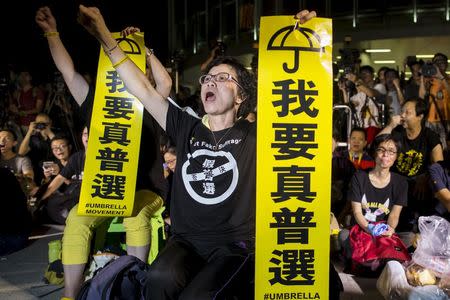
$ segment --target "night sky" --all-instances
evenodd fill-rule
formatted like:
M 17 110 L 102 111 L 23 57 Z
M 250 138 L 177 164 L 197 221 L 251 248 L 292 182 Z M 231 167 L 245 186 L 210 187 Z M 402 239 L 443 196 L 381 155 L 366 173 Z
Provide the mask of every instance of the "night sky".
M 153 48 L 164 63 L 170 56 L 167 52 L 167 14 L 166 1 L 145 1 L 132 0 L 120 1 L 94 0 L 90 1 L 58 0 L 7 0 L 0 5 L 0 27 L 2 31 L 1 46 L 0 72 L 4 71 L 7 65 L 12 64 L 18 68 L 27 67 L 32 70 L 35 80 L 40 81 L 47 81 L 55 69 L 51 59 L 46 40 L 43 36 L 41 30 L 34 21 L 36 10 L 41 6 L 46 5 L 50 7 L 57 21 L 59 31 L 62 39 L 73 59 L 76 67 L 80 72 L 88 71 L 92 73 L 96 70 L 99 51 L 99 44 L 76 20 L 79 3 L 89 6 L 97 6 L 102 13 L 108 26 L 111 31 L 119 31 L 128 26 L 136 26 L 141 28 L 145 33 L 146 44 Z

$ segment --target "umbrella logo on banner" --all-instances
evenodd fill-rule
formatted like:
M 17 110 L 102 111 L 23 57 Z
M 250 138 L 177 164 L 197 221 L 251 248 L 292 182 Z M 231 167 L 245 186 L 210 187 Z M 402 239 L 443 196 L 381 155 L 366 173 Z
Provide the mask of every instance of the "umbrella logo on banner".
M 278 50 L 289 51 L 289 50 L 294 52 L 294 66 L 290 68 L 287 63 L 283 63 L 283 68 L 286 73 L 294 73 L 298 71 L 299 65 L 300 53 L 301 51 L 314 52 L 320 52 L 325 51 L 323 46 L 321 48 L 321 38 L 313 29 L 298 27 L 296 23 L 296 26 L 287 26 L 277 31 L 270 39 L 268 45 L 267 50 Z M 296 30 L 300 32 L 306 39 L 309 46 L 298 46 L 298 41 L 294 34 Z M 293 37 L 290 36 L 294 35 Z
M 137 55 L 141 54 L 141 50 L 139 46 L 134 40 L 126 38 L 127 37 L 124 37 L 116 39 L 117 42 L 126 54 L 137 54 Z

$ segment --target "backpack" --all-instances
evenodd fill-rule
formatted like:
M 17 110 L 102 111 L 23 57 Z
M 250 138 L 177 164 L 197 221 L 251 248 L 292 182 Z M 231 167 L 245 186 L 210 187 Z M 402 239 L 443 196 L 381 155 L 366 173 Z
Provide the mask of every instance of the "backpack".
M 142 292 L 147 272 L 150 266 L 134 256 L 124 255 L 110 262 L 100 269 L 97 272 L 94 276 L 83 284 L 80 291 L 77 296 L 76 300 L 92 300 L 127 299 L 144 299 Z
M 379 236 L 375 237 L 365 231 L 357 224 L 351 228 L 349 238 L 352 251 L 352 273 L 359 275 L 374 276 L 379 275 L 379 274 L 388 260 L 396 260 L 402 263 L 411 260 L 411 258 L 405 246 L 397 234 L 394 234 L 390 237 Z

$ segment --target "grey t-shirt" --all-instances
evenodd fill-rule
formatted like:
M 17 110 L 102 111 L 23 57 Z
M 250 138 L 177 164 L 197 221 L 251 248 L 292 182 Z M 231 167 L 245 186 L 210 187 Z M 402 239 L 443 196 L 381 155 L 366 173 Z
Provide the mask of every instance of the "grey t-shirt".
M 14 171 L 15 174 L 24 174 L 24 173 L 33 171 L 33 169 L 31 161 L 28 157 L 16 155 L 15 157 L 8 160 L 6 160 L 0 159 L 0 167 L 3 168 L 8 168 L 13 171 Z

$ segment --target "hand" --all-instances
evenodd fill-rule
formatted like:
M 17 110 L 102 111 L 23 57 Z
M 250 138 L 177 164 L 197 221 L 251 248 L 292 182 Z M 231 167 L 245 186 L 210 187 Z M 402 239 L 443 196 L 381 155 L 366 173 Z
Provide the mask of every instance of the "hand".
M 401 124 L 401 120 L 402 120 L 400 115 L 394 115 L 396 116 L 392 116 L 391 119 L 390 126 L 391 124 L 392 128 L 394 128 Z
M 34 121 L 30 122 L 28 130 L 28 132 L 33 133 L 36 129 L 36 123 L 37 122 Z
M 435 65 L 434 66 L 436 70 L 436 75 L 435 75 L 432 77 L 437 79 L 440 80 L 444 79 L 444 77 L 439 68 Z
M 79 5 L 79 14 L 77 19 L 80 24 L 92 35 L 101 41 L 102 34 L 108 31 L 104 20 L 101 14 L 99 9 L 95 7 L 87 7 L 83 5 Z
M 304 24 L 311 19 L 317 16 L 316 12 L 315 11 L 311 11 L 311 12 L 308 10 L 302 10 L 296 14 L 294 18 L 299 20 L 299 24 Z
M 57 26 L 56 21 L 49 7 L 45 6 L 38 9 L 37 13 L 36 11 L 35 21 L 44 32 L 57 32 Z
M 140 29 L 138 27 L 134 27 L 130 26 L 128 27 L 127 27 L 121 31 L 121 36 L 124 37 L 129 36 L 127 35 L 133 34 L 137 32 L 140 32 Z
M 353 82 L 354 83 L 356 82 L 358 78 L 357 77 L 356 75 L 352 73 L 349 73 L 345 75 L 345 78 Z
M 52 169 L 50 168 L 43 168 L 43 173 L 45 178 L 48 179 L 53 175 L 52 173 Z
M 392 227 L 388 225 L 388 229 L 380 235 L 383 235 L 381 236 L 391 237 L 395 232 L 395 231 Z

